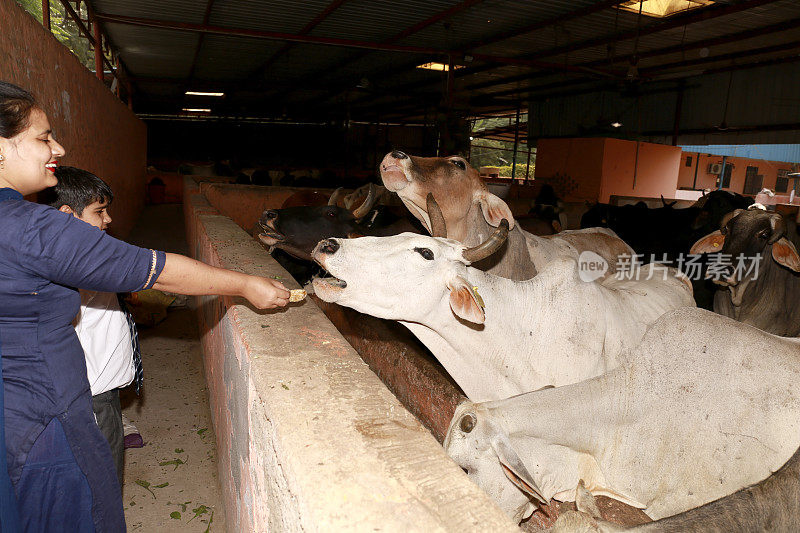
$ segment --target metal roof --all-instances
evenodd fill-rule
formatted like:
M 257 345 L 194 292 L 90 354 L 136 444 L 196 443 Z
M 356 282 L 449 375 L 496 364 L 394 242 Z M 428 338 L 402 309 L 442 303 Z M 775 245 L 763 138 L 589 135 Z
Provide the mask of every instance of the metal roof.
M 800 164 L 800 145 L 796 144 L 762 144 L 758 145 L 681 145 L 682 150 L 688 152 L 695 152 L 715 155 L 746 158 L 789 163 L 796 163 Z
M 617 9 L 620 0 L 330 0 L 88 0 L 120 56 L 134 87 L 134 109 L 141 113 L 178 113 L 188 100 L 183 93 L 188 87 L 225 91 L 225 99 L 205 102 L 218 115 L 330 119 L 344 116 L 359 120 L 417 120 L 445 107 L 481 113 L 513 109 L 522 101 L 545 99 L 571 90 L 610 91 L 632 79 L 641 84 L 664 79 L 687 79 L 715 69 L 748 69 L 764 61 L 800 62 L 800 3 L 796 0 L 719 0 L 713 5 L 661 19 Z M 448 58 L 463 67 L 453 73 L 449 87 L 447 73 L 420 70 L 414 66 L 432 61 L 447 62 Z

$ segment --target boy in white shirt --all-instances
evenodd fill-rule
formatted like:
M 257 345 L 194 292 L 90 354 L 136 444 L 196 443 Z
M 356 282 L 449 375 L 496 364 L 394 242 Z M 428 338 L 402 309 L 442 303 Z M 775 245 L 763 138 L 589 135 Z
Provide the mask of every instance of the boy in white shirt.
M 130 324 L 125 312 L 121 309 L 117 294 L 80 290 L 81 308 L 73 323 L 85 354 L 88 380 L 91 388 L 93 408 L 99 428 L 109 442 L 121 486 L 123 481 L 124 441 L 122 415 L 118 390 L 132 383 L 138 371 L 134 362 L 134 347 Z M 114 197 L 110 187 L 99 178 L 84 170 L 60 165 L 55 173 L 59 183 L 52 189 L 56 198 L 50 205 L 104 231 L 112 221 L 107 209 Z M 141 377 L 139 372 L 137 393 Z

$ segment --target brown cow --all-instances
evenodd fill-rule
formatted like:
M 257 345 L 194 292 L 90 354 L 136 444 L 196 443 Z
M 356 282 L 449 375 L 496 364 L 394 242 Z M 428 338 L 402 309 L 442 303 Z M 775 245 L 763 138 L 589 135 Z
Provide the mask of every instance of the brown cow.
M 396 192 L 411 213 L 430 230 L 430 222 L 426 207 L 428 194 L 432 193 L 442 210 L 447 225 L 447 237 L 457 240 L 468 246 L 474 246 L 486 240 L 504 218 L 509 220 L 511 228 L 506 245 L 498 253 L 472 266 L 496 275 L 516 280 L 530 279 L 548 262 L 560 255 L 576 256 L 584 251 L 591 251 L 601 256 L 609 265 L 609 273 L 615 273 L 619 255 L 633 256 L 634 251 L 612 231 L 606 228 L 595 228 L 562 232 L 552 236 L 538 237 L 519 228 L 507 204 L 497 196 L 491 193 L 479 174 L 464 158 L 458 156 L 429 158 L 410 156 L 398 150 L 385 155 L 380 167 L 382 181 L 389 191 Z

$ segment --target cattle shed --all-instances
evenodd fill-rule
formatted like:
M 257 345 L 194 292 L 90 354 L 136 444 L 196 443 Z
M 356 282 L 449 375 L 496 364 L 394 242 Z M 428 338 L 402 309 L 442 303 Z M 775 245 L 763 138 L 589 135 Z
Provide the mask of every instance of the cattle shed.
M 512 179 L 488 179 L 517 216 L 525 213 L 542 183 L 550 183 L 577 210 L 588 200 L 681 198 L 694 200 L 703 188 L 725 188 L 710 170 L 723 156 L 740 167 L 732 182 L 742 192 L 749 158 L 775 161 L 756 149 L 727 155 L 705 145 L 800 145 L 800 3 L 795 0 L 424 0 L 0 0 L 0 78 L 31 90 L 39 98 L 67 155 L 60 163 L 86 168 L 107 180 L 115 192 L 113 233 L 125 239 L 148 204 L 181 203 L 190 255 L 210 264 L 277 278 L 292 288 L 299 286 L 253 236 L 253 228 L 264 209 L 278 209 L 294 192 L 311 189 L 322 194 L 379 182 L 378 164 L 393 149 L 420 156 L 465 155 L 478 168 L 478 155 L 487 145 L 501 151 Z M 463 393 L 417 340 L 401 326 L 311 298 L 280 313 L 258 313 L 237 298 L 205 297 L 194 300 L 218 459 L 217 467 L 228 531 L 510 531 L 518 528 L 446 455 L 440 444 Z M 636 510 L 611 505 L 611 516 L 628 525 L 648 519 Z M 800 170 L 796 157 L 759 182 L 766 186 Z M 523 524 L 531 532 L 552 525 L 558 510 L 554 507 Z M 647 161 L 657 162 L 675 173 L 666 177 Z M 581 213 L 568 211 L 575 228 Z

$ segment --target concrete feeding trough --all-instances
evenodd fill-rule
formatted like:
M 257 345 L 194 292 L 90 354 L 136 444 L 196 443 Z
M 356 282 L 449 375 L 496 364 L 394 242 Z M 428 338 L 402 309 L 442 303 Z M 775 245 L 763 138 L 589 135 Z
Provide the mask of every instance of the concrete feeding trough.
M 211 409 L 218 449 L 220 479 L 230 530 L 249 531 L 409 530 L 416 531 L 518 530 L 517 526 L 448 458 L 435 436 L 397 399 L 376 375 L 401 377 L 413 363 L 396 358 L 373 372 L 311 298 L 276 312 L 256 312 L 241 299 L 228 297 L 203 297 L 199 299 L 198 314 Z M 263 209 L 279 207 L 292 190 L 198 182 L 186 177 L 184 188 L 184 208 L 188 243 L 194 257 L 210 264 L 280 279 L 290 288 L 298 287 L 289 276 L 242 227 L 251 227 Z M 431 427 L 445 427 L 459 398 L 451 385 L 450 401 L 422 410 L 431 413 Z M 355 335 L 365 322 L 342 315 L 346 335 Z M 367 327 L 362 343 L 380 345 L 378 330 Z M 437 374 L 432 364 L 419 375 L 431 378 Z M 439 401 L 428 386 L 429 404 Z M 422 380 L 417 388 L 428 387 Z

